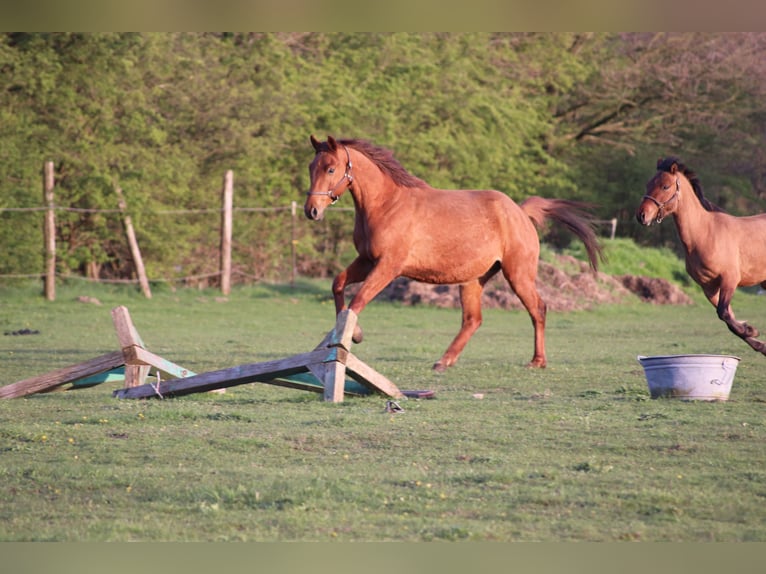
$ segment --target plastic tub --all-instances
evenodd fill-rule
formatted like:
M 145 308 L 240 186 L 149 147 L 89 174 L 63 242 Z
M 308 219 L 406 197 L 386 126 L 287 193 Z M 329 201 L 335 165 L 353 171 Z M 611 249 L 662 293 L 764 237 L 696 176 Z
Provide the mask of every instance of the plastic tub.
M 740 358 L 735 356 L 702 354 L 687 354 L 683 355 L 641 356 L 636 357 L 644 370 L 650 393 L 652 398 L 668 397 L 687 400 L 724 401 L 728 400 L 735 374 Z

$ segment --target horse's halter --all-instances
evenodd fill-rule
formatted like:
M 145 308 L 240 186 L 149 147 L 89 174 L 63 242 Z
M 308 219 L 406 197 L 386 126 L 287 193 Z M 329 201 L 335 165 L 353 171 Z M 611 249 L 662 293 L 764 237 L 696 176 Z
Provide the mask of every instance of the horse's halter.
M 353 182 L 353 176 L 351 173 L 353 167 L 348 150 L 345 145 L 343 147 L 347 156 L 347 163 L 345 173 L 337 183 L 329 190 L 325 192 L 320 192 L 308 191 L 307 196 L 317 195 L 322 196 L 327 195 L 330 199 L 332 205 L 339 199 L 342 194 Z M 347 179 L 347 184 L 343 191 L 336 195 L 334 193 L 338 187 Z
M 658 209 L 657 214 L 655 218 L 655 222 L 659 224 L 663 220 L 665 216 L 664 209 L 667 204 L 673 200 L 680 197 L 680 186 L 678 177 L 676 177 L 675 184 L 676 188 L 674 193 L 666 201 L 662 202 L 659 201 L 655 198 L 647 194 L 643 196 L 643 199 L 648 199 L 652 201 L 657 205 Z

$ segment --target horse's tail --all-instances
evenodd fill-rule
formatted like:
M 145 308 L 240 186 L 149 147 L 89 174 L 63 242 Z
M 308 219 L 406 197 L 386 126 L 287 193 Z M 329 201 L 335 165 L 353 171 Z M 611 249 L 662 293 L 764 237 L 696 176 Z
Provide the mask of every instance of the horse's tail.
M 560 199 L 549 199 L 536 196 L 531 196 L 519 205 L 538 229 L 542 228 L 547 218 L 551 219 L 561 224 L 575 234 L 585 245 L 591 267 L 597 271 L 599 259 L 603 260 L 602 248 L 595 233 L 592 216 L 587 212 L 591 205 L 576 201 Z

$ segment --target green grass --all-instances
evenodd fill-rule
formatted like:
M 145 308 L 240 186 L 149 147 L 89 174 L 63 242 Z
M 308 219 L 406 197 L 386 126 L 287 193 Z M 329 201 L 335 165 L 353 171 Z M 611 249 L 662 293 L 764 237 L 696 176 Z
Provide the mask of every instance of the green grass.
M 353 352 L 404 389 L 436 389 L 436 399 L 402 401 L 403 414 L 386 414 L 384 397 L 350 398 L 340 404 L 323 403 L 317 394 L 256 384 L 230 388 L 226 394 L 201 394 L 165 400 L 123 401 L 111 397 L 118 384 L 0 401 L 0 541 L 231 541 L 624 541 L 766 541 L 766 486 L 763 370 L 766 360 L 730 334 L 707 303 L 681 308 L 635 303 L 580 312 L 548 314 L 548 370 L 525 370 L 532 351 L 532 330 L 526 313 L 488 309 L 484 323 L 455 367 L 440 377 L 429 369 L 457 331 L 460 311 L 373 303 L 360 317 L 367 340 Z M 42 300 L 38 285 L 0 289 L 0 332 L 30 328 L 41 334 L 0 338 L 0 385 L 117 350 L 109 309 L 126 304 L 149 350 L 198 372 L 310 351 L 335 323 L 328 282 L 310 281 L 291 288 L 262 286 L 238 289 L 225 301 L 212 291 L 156 289 L 151 301 L 131 289 L 77 284 L 60 286 L 56 303 Z M 650 400 L 637 354 L 722 353 L 742 356 L 729 403 Z M 759 296 L 741 293 L 733 300 L 737 315 L 766 330 L 766 306 Z M 77 303 L 78 295 L 97 297 L 103 305 Z

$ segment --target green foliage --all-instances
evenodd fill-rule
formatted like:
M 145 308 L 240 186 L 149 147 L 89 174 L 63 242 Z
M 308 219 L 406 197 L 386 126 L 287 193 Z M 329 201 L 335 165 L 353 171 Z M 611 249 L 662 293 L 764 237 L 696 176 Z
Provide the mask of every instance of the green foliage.
M 711 198 L 735 213 L 763 210 L 763 159 L 746 151 L 759 143 L 765 120 L 760 104 L 766 93 L 763 34 L 397 33 L 3 33 L 0 46 L 0 208 L 40 206 L 40 166 L 48 159 L 56 164 L 56 205 L 89 211 L 58 212 L 59 273 L 125 278 L 134 272 L 118 215 L 103 212 L 116 208 L 115 187 L 123 189 L 150 277 L 161 279 L 216 273 L 219 192 L 225 171 L 235 173 L 235 207 L 284 207 L 301 200 L 308 185 L 309 135 L 366 138 L 390 148 L 409 171 L 440 188 L 496 188 L 519 200 L 532 194 L 592 201 L 601 218 L 619 217 L 619 233 L 649 244 L 673 245 L 674 235 L 664 228 L 652 234 L 634 225 L 632 212 L 659 154 L 678 153 L 700 174 Z M 234 266 L 241 280 L 284 279 L 291 269 L 294 244 L 299 272 L 322 276 L 332 273 L 352 255 L 350 218 L 322 226 L 301 222 L 291 234 L 283 212 L 244 215 L 236 224 Z M 40 272 L 41 264 L 40 219 L 27 213 L 4 212 L 0 240 L 10 255 L 0 263 L 1 274 Z
M 610 275 L 636 275 L 660 278 L 685 286 L 689 286 L 693 284 L 685 269 L 685 263 L 670 248 L 640 246 L 630 239 L 624 238 L 616 238 L 612 240 L 606 240 L 602 242 L 605 259 L 600 265 L 599 270 Z M 563 252 L 587 262 L 587 253 L 581 243 L 573 241 Z M 542 250 L 541 259 L 552 261 L 552 250 L 548 247 Z
M 693 284 L 686 271 L 684 261 L 668 248 L 657 248 L 640 246 L 628 239 L 618 238 L 612 241 L 605 242 L 605 251 L 606 261 L 602 269 L 606 274 L 617 275 L 630 274 L 661 278 L 687 286 Z

